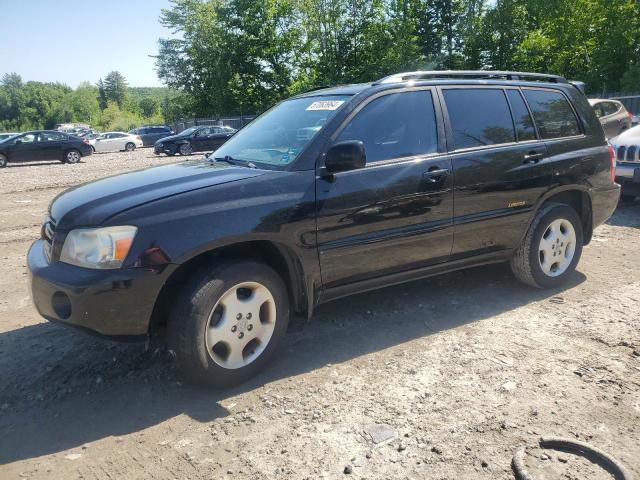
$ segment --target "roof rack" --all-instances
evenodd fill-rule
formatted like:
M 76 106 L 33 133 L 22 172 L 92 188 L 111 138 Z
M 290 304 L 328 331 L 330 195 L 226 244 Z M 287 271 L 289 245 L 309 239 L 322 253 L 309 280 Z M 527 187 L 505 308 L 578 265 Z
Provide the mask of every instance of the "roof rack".
M 373 84 L 397 83 L 411 80 L 443 78 L 464 78 L 487 79 L 524 80 L 531 80 L 558 83 L 567 83 L 567 81 L 563 76 L 535 73 L 507 71 L 501 71 L 479 70 L 475 71 L 453 70 L 444 70 L 440 71 L 420 71 L 404 72 L 391 75 L 381 78 Z

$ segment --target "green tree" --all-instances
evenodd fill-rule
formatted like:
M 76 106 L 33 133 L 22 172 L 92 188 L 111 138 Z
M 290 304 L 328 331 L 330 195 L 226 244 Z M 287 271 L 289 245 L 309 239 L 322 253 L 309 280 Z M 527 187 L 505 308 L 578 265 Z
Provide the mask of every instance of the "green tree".
M 128 84 L 124 76 L 119 71 L 112 71 L 105 76 L 103 83 L 104 94 L 107 102 L 115 102 L 121 109 L 124 105 L 127 97 Z
M 151 117 L 157 114 L 160 109 L 160 105 L 158 101 L 154 98 L 146 97 L 141 99 L 138 103 L 140 109 L 144 117 Z

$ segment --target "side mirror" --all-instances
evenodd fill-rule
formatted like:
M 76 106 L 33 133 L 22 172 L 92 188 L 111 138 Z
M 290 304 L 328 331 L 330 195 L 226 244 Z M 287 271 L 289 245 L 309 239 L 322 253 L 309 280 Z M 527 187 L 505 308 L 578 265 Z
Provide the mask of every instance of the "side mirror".
M 327 172 L 331 174 L 358 169 L 363 168 L 366 163 L 366 157 L 364 143 L 358 140 L 351 140 L 333 144 L 327 152 L 325 158 L 325 167 Z

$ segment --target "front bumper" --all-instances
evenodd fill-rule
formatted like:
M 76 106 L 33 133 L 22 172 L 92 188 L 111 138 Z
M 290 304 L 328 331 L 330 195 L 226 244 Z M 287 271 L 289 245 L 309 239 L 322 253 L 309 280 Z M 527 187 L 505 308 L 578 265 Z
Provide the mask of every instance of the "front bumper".
M 640 195 L 640 164 L 618 163 L 616 166 L 616 182 L 622 186 L 623 193 L 627 195 Z
M 175 153 L 175 146 L 173 145 L 161 145 L 163 146 L 154 145 L 154 153 L 159 155 L 160 154 L 164 153 L 168 154 Z
M 143 339 L 147 335 L 151 317 L 157 296 L 173 268 L 170 264 L 159 270 L 140 268 L 109 270 L 94 270 L 75 266 L 59 262 L 48 263 L 44 255 L 42 240 L 38 240 L 32 244 L 27 257 L 33 301 L 40 315 L 49 320 L 84 329 L 121 340 Z

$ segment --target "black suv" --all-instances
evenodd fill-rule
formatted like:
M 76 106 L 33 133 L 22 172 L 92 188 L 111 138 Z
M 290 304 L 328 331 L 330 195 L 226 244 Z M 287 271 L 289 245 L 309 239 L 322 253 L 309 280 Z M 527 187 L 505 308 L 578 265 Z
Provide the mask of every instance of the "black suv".
M 34 303 L 44 318 L 122 339 L 143 338 L 165 330 L 182 372 L 194 380 L 220 386 L 231 385 L 253 376 L 268 360 L 285 333 L 291 310 L 311 316 L 315 306 L 339 297 L 462 268 L 498 262 L 509 262 L 516 277 L 531 287 L 550 288 L 563 284 L 572 273 L 595 227 L 603 223 L 615 209 L 621 189 L 613 181 L 614 163 L 600 124 L 583 93 L 562 77 L 519 72 L 416 72 L 394 75 L 372 83 L 316 90 L 285 100 L 248 125 L 212 154 L 200 160 L 161 166 L 95 181 L 64 192 L 51 203 L 41 234 L 28 253 Z
M 143 147 L 153 146 L 157 140 L 173 135 L 173 131 L 171 127 L 165 126 L 146 126 L 131 130 L 129 133 L 140 136 L 143 143 Z

